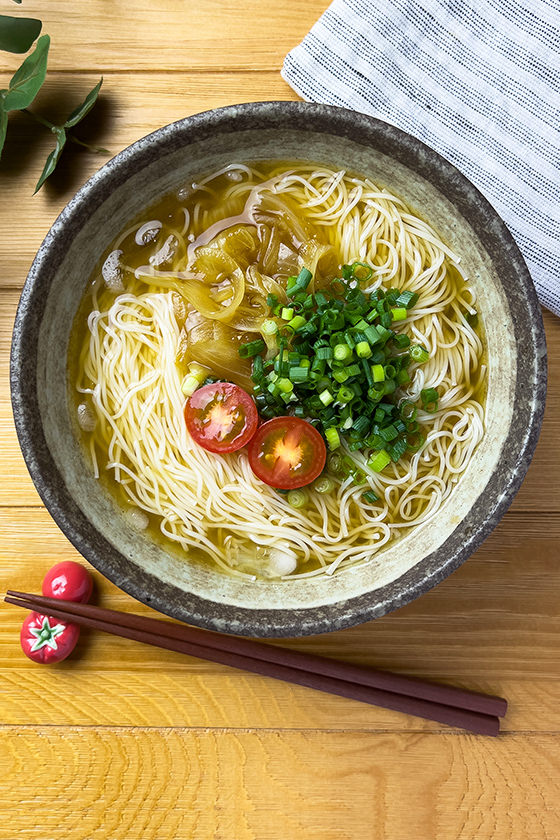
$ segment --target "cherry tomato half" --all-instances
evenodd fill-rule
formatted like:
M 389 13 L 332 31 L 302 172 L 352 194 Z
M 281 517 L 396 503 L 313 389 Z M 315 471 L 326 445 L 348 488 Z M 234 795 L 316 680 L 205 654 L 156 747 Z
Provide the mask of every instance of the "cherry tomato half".
M 36 612 L 31 612 L 26 618 L 23 623 L 20 635 L 21 647 L 25 654 L 33 661 L 43 664 L 48 664 L 62 661 L 72 652 L 78 640 L 80 632 L 79 626 L 46 616 Z
M 92 594 L 93 582 L 91 575 L 81 564 L 73 561 L 64 561 L 52 567 L 44 577 L 42 585 L 42 594 L 47 597 L 58 598 L 74 602 L 86 603 Z
M 320 475 L 324 467 L 326 459 L 326 445 L 320 433 L 308 422 L 299 418 L 286 416 L 272 419 L 262 424 L 249 444 L 248 451 L 250 464 L 255 475 L 268 485 L 281 489 L 294 489 L 308 484 Z
M 202 387 L 195 391 L 187 401 L 184 414 L 187 428 L 192 438 L 206 450 L 217 453 L 226 453 L 235 451 L 245 446 L 254 435 L 258 425 L 258 416 L 256 406 L 250 395 L 240 387 L 232 383 L 216 382 Z

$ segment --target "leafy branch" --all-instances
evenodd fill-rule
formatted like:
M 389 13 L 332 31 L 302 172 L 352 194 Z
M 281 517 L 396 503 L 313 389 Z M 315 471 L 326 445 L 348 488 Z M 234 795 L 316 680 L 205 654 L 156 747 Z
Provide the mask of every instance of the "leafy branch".
M 67 141 L 83 146 L 93 152 L 108 154 L 107 150 L 95 148 L 80 140 L 70 132 L 92 109 L 98 97 L 103 79 L 89 92 L 84 100 L 67 118 L 60 126 L 42 116 L 28 109 L 44 83 L 46 75 L 50 38 L 47 34 L 39 37 L 42 26 L 41 21 L 29 18 L 18 18 L 0 15 L 0 50 L 18 54 L 26 53 L 36 40 L 35 49 L 24 61 L 12 77 L 7 89 L 0 89 L 0 157 L 5 142 L 8 126 L 8 114 L 12 111 L 22 111 L 50 130 L 56 138 L 56 145 L 46 160 L 44 168 L 35 189 L 35 194 L 55 169 Z M 14 0 L 20 4 L 22 0 Z

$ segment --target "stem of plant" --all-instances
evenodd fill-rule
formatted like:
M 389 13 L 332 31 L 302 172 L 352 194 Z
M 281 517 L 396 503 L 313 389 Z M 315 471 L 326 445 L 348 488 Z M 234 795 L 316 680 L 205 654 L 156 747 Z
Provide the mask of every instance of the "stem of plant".
M 89 150 L 90 152 L 98 154 L 110 154 L 110 152 L 106 149 L 92 146 L 80 140 L 73 135 L 68 132 L 67 137 L 68 140 Z
M 35 113 L 26 108 L 21 110 L 38 122 L 51 130 L 55 128 L 54 124 L 49 121 L 38 114 Z

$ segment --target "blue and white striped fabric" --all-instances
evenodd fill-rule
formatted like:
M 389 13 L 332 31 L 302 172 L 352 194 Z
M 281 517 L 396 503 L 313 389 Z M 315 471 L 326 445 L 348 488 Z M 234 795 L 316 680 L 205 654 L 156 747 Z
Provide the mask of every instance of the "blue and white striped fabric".
M 523 254 L 533 278 L 541 303 L 560 315 L 560 0 L 335 0 L 301 43 L 286 56 L 282 75 L 303 99 L 348 107 L 378 117 L 418 137 L 458 167 L 488 199 L 508 225 Z

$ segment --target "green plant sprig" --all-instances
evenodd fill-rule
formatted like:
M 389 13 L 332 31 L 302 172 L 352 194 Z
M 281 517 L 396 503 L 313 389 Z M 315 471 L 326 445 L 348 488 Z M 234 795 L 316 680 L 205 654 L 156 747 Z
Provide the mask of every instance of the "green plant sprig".
M 74 136 L 70 131 L 85 118 L 96 102 L 103 80 L 101 79 L 61 125 L 56 125 L 45 117 L 28 110 L 45 81 L 50 40 L 48 35 L 39 36 L 42 28 L 41 21 L 30 18 L 17 18 L 0 15 L 0 49 L 16 54 L 26 53 L 36 41 L 34 50 L 23 62 L 11 78 L 7 89 L 0 89 L 0 157 L 6 139 L 9 112 L 22 111 L 50 130 L 56 138 L 56 145 L 46 160 L 43 170 L 35 188 L 35 194 L 55 169 L 68 140 L 95 153 L 109 154 L 107 150 L 93 147 Z M 18 4 L 22 0 L 13 0 Z

